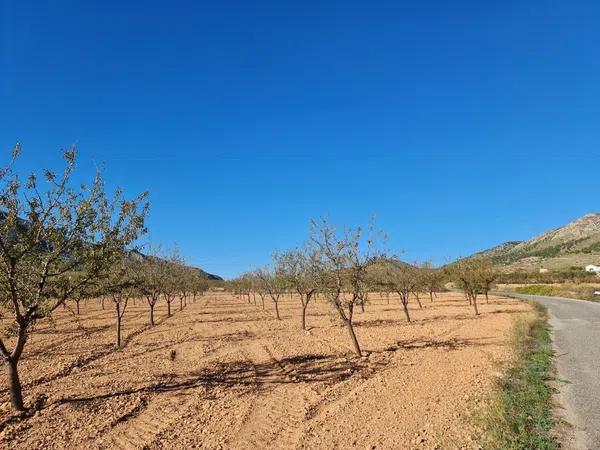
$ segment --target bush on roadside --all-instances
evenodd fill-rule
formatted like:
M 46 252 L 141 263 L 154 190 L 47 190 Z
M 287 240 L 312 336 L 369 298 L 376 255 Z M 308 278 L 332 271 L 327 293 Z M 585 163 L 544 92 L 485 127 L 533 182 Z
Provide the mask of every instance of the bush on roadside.
M 578 299 L 594 301 L 600 301 L 600 296 L 594 293 L 600 291 L 600 286 L 587 284 L 570 284 L 554 285 L 530 285 L 518 287 L 514 290 L 518 293 L 533 295 L 550 296 L 554 296 Z
M 559 286 L 545 285 L 530 285 L 526 286 L 523 286 L 516 288 L 516 292 L 523 294 L 535 295 L 550 296 L 558 296 L 561 294 L 561 290 Z

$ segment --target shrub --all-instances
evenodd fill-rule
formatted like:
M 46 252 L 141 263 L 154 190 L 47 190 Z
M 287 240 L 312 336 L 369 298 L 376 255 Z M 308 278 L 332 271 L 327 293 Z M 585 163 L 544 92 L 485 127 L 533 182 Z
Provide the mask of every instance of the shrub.
M 561 294 L 561 290 L 558 286 L 546 285 L 527 285 L 529 286 L 524 286 L 516 288 L 516 292 L 524 294 L 534 295 L 551 296 L 558 296 Z

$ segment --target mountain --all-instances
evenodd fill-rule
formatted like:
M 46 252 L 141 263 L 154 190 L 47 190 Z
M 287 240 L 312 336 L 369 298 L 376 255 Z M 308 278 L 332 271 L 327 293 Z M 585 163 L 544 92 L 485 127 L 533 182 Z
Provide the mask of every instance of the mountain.
M 206 272 L 203 270 L 199 268 L 196 268 L 201 275 L 202 276 L 209 280 L 218 281 L 223 281 L 223 278 L 217 275 L 216 275 Z
M 16 235 L 22 233 L 29 229 L 30 225 L 29 221 L 28 221 L 17 216 L 15 228 L 7 231 L 6 239 L 12 239 L 18 236 Z M 206 272 L 199 268 L 193 267 L 198 271 L 201 276 L 209 280 L 222 281 L 223 279 L 222 277 Z M 142 253 L 137 250 L 131 250 L 128 255 L 132 258 L 146 258 L 149 256 Z M 4 211 L 0 211 L 0 225 L 6 219 L 7 215 Z M 49 249 L 49 243 L 41 243 L 41 250 Z
M 582 217 L 561 227 L 545 232 L 526 241 L 510 241 L 472 256 L 490 257 L 493 262 L 508 269 L 515 269 L 536 270 L 543 268 L 556 270 L 567 269 L 574 266 L 582 267 L 588 264 L 600 264 L 600 213 L 592 213 Z
M 198 267 L 188 266 L 197 270 L 202 277 L 209 280 L 218 281 L 222 281 L 223 279 L 222 277 L 206 272 Z M 129 257 L 134 258 L 139 261 L 139 260 L 143 260 L 147 258 L 156 258 L 156 257 L 145 254 L 137 250 L 131 250 L 129 253 Z

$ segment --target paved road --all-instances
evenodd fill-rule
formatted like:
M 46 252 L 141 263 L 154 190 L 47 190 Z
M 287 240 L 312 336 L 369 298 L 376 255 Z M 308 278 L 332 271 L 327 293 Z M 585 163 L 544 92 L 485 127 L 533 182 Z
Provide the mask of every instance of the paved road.
M 574 427 L 574 442 L 570 443 L 577 449 L 600 449 L 600 303 L 561 298 L 514 294 L 510 293 L 511 297 L 534 300 L 548 307 L 550 323 L 553 329 L 553 342 L 555 347 L 558 378 L 569 381 L 561 385 L 558 400 L 565 409 L 566 418 Z

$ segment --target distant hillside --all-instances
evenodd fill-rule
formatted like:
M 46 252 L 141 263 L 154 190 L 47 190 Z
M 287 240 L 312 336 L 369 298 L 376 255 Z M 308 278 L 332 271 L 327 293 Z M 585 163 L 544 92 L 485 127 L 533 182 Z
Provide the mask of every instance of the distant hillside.
M 586 215 L 561 227 L 543 233 L 527 241 L 513 241 L 505 243 L 488 250 L 478 253 L 472 256 L 482 256 L 491 258 L 494 263 L 512 269 L 527 269 L 532 270 L 541 268 L 556 269 L 567 269 L 572 266 L 582 266 L 593 263 L 600 264 L 600 214 L 595 213 Z
M 220 281 L 224 280 L 223 279 L 222 277 L 207 272 L 199 268 L 190 266 L 191 267 L 197 270 L 201 276 L 209 280 Z M 132 250 L 129 254 L 131 258 L 143 259 L 150 258 L 152 257 L 136 250 Z
M 478 256 L 490 258 L 499 257 L 511 251 L 515 247 L 524 241 L 509 241 L 489 249 L 476 253 L 471 256 Z
M 29 223 L 26 219 L 17 218 L 15 230 L 8 233 L 8 239 L 14 238 L 19 231 L 23 232 L 24 230 L 26 231 L 29 227 Z M 199 268 L 194 267 L 200 274 L 200 275 L 209 280 L 222 281 L 223 279 L 222 277 L 206 272 Z M 147 258 L 148 256 L 136 250 L 129 251 L 129 256 L 133 258 Z M 0 212 L 0 224 L 6 217 L 6 213 L 1 211 Z M 49 244 L 45 243 L 41 245 L 45 248 L 47 248 Z
M 203 270 L 199 268 L 196 268 L 201 275 L 209 280 L 220 281 L 224 280 L 223 279 L 222 277 L 206 272 Z

